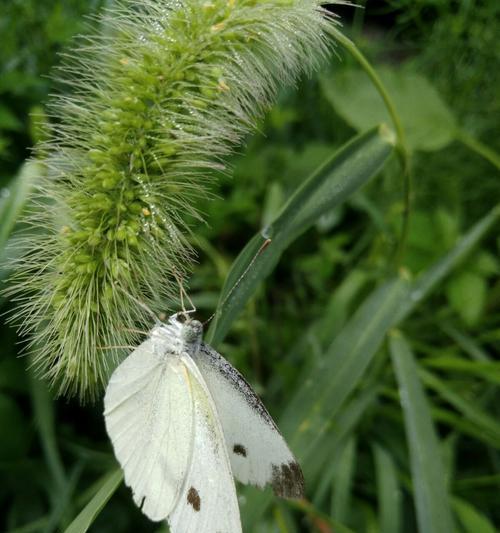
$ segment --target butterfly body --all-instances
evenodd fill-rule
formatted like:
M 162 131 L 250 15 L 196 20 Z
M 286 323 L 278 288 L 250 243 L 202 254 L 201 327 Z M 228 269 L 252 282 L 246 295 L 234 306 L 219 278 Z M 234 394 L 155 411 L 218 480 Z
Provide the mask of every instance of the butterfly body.
M 134 501 L 151 520 L 167 519 L 173 533 L 241 533 L 241 526 L 233 475 L 242 482 L 264 487 L 268 482 L 279 496 L 301 498 L 303 491 L 303 478 L 299 467 L 266 409 L 239 372 L 202 340 L 203 327 L 199 321 L 187 319 L 183 323 L 181 314 L 174 314 L 166 323 L 155 326 L 147 339 L 126 358 L 114 372 L 107 387 L 104 403 L 106 428 L 111 439 L 116 456 L 124 471 L 125 483 L 132 488 Z

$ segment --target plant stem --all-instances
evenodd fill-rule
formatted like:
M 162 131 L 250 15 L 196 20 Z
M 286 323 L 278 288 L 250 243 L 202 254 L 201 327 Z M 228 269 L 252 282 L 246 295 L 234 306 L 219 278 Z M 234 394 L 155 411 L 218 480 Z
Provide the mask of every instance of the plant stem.
M 407 146 L 405 134 L 400 119 L 393 102 L 382 81 L 376 71 L 359 49 L 350 39 L 337 30 L 334 34 L 337 40 L 357 61 L 369 77 L 380 95 L 385 105 L 393 123 L 396 132 L 397 140 L 397 151 L 403 171 L 403 189 L 404 207 L 401 231 L 401 237 L 395 255 L 395 263 L 397 267 L 401 266 L 403 256 L 407 239 L 409 224 L 409 219 L 411 204 L 411 169 L 410 152 Z
M 457 132 L 457 140 L 458 140 L 471 150 L 488 161 L 498 170 L 500 170 L 500 156 L 493 150 L 463 130 L 459 129 Z

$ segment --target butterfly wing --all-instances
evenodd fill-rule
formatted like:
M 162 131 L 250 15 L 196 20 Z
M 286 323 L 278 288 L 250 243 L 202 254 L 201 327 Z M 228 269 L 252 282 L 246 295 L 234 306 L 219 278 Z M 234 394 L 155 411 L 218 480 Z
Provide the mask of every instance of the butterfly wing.
M 215 402 L 225 438 L 233 473 L 238 480 L 246 484 L 253 484 L 261 488 L 270 483 L 278 496 L 289 498 L 303 498 L 304 486 L 303 475 L 299 465 L 291 452 L 273 420 L 261 401 L 240 373 L 226 360 L 208 345 L 202 343 L 198 352 L 194 358 Z
M 160 357 L 155 351 L 155 341 L 148 339 L 132 352 L 115 370 L 108 384 L 104 400 L 106 428 L 112 442 L 116 456 L 124 472 L 125 482 L 132 489 L 134 501 L 151 520 L 163 520 L 173 510 L 180 496 L 191 458 L 193 438 L 193 424 L 195 413 L 190 386 L 185 367 L 179 357 Z
M 194 361 L 186 354 L 183 358 L 192 393 L 194 410 L 194 436 L 192 454 L 184 485 L 177 503 L 168 520 L 172 533 L 210 532 L 215 533 L 241 533 L 241 525 L 238 504 L 223 433 L 212 397 Z

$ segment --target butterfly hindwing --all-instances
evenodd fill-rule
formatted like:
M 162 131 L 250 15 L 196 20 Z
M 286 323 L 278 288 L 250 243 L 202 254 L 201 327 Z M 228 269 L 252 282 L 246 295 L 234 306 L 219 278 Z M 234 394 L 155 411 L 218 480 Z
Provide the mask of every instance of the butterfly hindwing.
M 275 493 L 281 497 L 298 498 L 303 497 L 304 483 L 301 469 L 267 410 L 241 374 L 226 360 L 208 345 L 201 343 L 200 349 L 194 357 L 196 363 L 209 389 L 215 403 L 224 434 L 234 476 L 240 481 L 262 487 L 270 483 Z
M 185 364 L 193 398 L 194 412 L 194 429 L 192 455 L 190 459 L 190 465 L 178 503 L 168 519 L 172 533 L 214 532 L 221 533 L 241 533 L 241 525 L 235 488 L 221 426 L 218 419 L 215 405 L 208 389 L 194 361 L 186 354 L 182 358 Z
M 125 482 L 132 489 L 134 501 L 151 520 L 163 520 L 174 509 L 180 496 L 189 465 L 193 442 L 193 423 L 195 414 L 190 385 L 184 366 L 178 358 L 163 359 L 156 353 L 154 340 L 150 339 L 144 342 L 126 358 L 114 372 L 109 382 L 104 400 L 106 429 L 111 439 L 116 456 L 124 472 Z

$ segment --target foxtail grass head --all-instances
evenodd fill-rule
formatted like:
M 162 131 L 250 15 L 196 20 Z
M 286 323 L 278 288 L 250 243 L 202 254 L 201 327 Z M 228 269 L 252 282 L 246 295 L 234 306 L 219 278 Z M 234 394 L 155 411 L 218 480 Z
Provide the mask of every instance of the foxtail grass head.
M 52 121 L 47 142 L 37 148 L 37 157 L 45 162 L 46 175 L 40 178 L 26 221 L 27 229 L 16 243 L 24 249 L 9 291 L 19 303 L 16 316 L 21 330 L 32 338 L 34 362 L 42 374 L 56 384 L 60 393 L 76 394 L 84 399 L 95 397 L 122 353 L 121 347 L 136 342 L 128 328 L 151 325 L 151 319 L 134 300 L 142 301 L 154 309 L 178 292 L 176 279 L 188 273 L 194 256 L 186 238 L 192 223 L 202 218 L 195 208 L 197 198 L 207 193 L 208 174 L 222 167 L 223 158 L 253 126 L 272 101 L 280 85 L 292 83 L 300 73 L 314 69 L 329 48 L 332 19 L 315 0 L 125 0 L 115 4 L 99 18 L 100 33 L 81 39 L 68 56 L 58 76 L 69 88 L 66 94 L 54 97 L 50 103 Z

